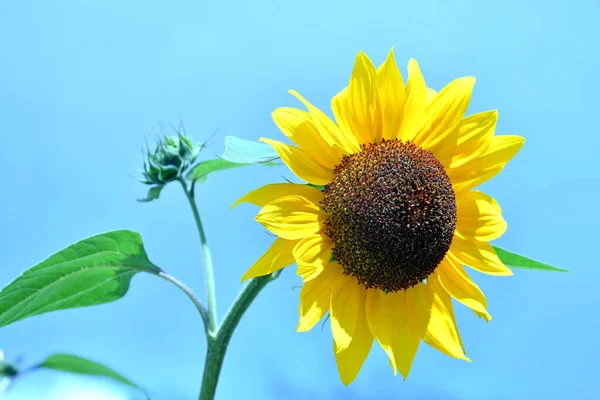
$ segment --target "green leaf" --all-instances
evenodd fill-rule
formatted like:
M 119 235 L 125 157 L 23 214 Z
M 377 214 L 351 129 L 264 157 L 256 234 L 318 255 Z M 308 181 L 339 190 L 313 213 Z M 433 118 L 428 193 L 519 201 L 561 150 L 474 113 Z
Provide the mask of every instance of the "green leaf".
M 571 271 L 564 269 L 559 268 L 537 261 L 515 253 L 506 250 L 497 246 L 493 246 L 498 256 L 503 263 L 510 268 L 535 270 L 553 272 L 571 272 Z
M 188 180 L 200 183 L 205 183 L 208 174 L 229 169 L 241 167 L 249 165 L 256 165 L 253 163 L 236 163 L 222 159 L 215 159 L 201 162 L 198 164 L 187 173 L 186 178 Z M 268 162 L 263 164 L 269 166 L 278 165 L 280 164 L 272 162 Z
M 131 231 L 121 230 L 106 233 L 87 238 L 60 251 L 22 274 L 0 292 L 0 327 L 33 316 L 53 311 L 102 304 L 117 300 L 127 293 L 131 279 L 137 273 L 143 271 L 158 274 L 161 270 L 149 261 L 139 234 Z
M 187 173 L 186 178 L 191 181 L 201 182 L 202 183 L 206 181 L 207 175 L 211 173 L 244 166 L 249 164 L 234 163 L 223 159 L 215 159 L 201 162 L 194 167 Z
M 155 186 L 149 189 L 149 191 L 147 197 L 143 199 L 138 199 L 139 202 L 149 202 L 155 200 L 159 198 L 161 192 L 165 185 L 158 185 L 160 186 Z
M 279 156 L 272 146 L 259 142 L 251 141 L 232 136 L 227 136 L 225 139 L 225 145 L 226 149 L 221 158 L 232 163 L 245 164 L 267 163 L 279 159 Z
M 95 376 L 102 377 L 106 377 L 134 388 L 139 389 L 145 393 L 149 399 L 148 395 L 145 390 L 123 376 L 111 369 L 101 364 L 78 356 L 67 354 L 56 354 L 47 358 L 47 359 L 33 368 L 37 369 L 42 368 L 72 373 Z

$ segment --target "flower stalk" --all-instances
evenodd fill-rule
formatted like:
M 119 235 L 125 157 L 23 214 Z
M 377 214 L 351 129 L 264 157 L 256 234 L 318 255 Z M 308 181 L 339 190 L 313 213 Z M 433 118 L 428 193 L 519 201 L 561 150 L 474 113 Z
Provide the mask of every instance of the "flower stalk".
M 256 278 L 250 281 L 242 290 L 228 312 L 222 324 L 219 328 L 213 340 L 209 341 L 207 351 L 200 396 L 198 400 L 213 400 L 215 395 L 218 381 L 223 362 L 230 339 L 235 329 L 246 311 L 263 288 L 270 282 L 277 278 L 281 271 L 277 271 L 269 275 Z
M 206 285 L 208 317 L 207 340 L 210 342 L 216 331 L 217 323 L 216 298 L 213 265 L 212 258 L 202 223 L 195 200 L 193 190 L 189 189 L 184 179 L 180 177 L 179 179 L 188 200 L 193 213 L 196 225 L 198 230 L 204 258 L 204 268 Z
M 228 311 L 221 325 L 217 328 L 216 294 L 212 258 L 197 206 L 195 200 L 193 183 L 189 188 L 184 178 L 180 176 L 178 179 L 182 186 L 191 207 L 197 227 L 204 256 L 204 266 L 207 296 L 207 310 L 203 307 L 199 300 L 188 289 L 187 294 L 195 303 L 203 319 L 207 340 L 207 350 L 199 400 L 213 400 L 215 395 L 220 373 L 229 342 L 243 315 L 264 287 L 279 276 L 281 271 L 277 271 L 269 275 L 253 279 L 244 287 Z M 168 277 L 163 277 L 181 287 L 187 289 L 183 284 Z

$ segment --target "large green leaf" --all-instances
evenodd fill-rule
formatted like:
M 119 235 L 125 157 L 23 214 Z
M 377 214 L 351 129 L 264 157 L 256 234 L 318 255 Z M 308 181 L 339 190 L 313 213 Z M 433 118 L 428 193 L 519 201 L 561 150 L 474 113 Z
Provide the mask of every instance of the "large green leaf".
M 493 246 L 498 256 L 503 263 L 510 268 L 536 270 L 554 272 L 571 272 L 568 270 L 559 268 L 537 261 L 521 255 L 517 254 L 496 246 Z
M 225 139 L 225 143 L 226 149 L 221 158 L 234 163 L 243 164 L 267 163 L 279 159 L 279 156 L 272 146 L 259 142 L 243 139 L 233 136 L 227 136 Z
M 0 292 L 0 327 L 33 316 L 57 310 L 96 305 L 114 301 L 124 296 L 128 290 L 131 279 L 135 274 L 142 271 L 158 274 L 161 270 L 148 260 L 140 235 L 131 231 L 122 230 L 105 233 L 85 239 L 62 250 L 22 274 Z
M 144 389 L 143 389 L 128 379 L 111 369 L 101 364 L 78 356 L 67 354 L 56 354 L 47 358 L 47 359 L 33 368 L 43 368 L 66 372 L 109 378 L 124 384 L 141 390 L 148 396 Z

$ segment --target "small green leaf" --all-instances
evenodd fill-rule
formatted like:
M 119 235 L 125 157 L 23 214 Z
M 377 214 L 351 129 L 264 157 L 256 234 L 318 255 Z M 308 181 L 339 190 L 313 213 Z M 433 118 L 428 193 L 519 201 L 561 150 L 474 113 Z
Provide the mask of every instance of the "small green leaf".
M 524 256 L 513 253 L 497 246 L 493 246 L 498 256 L 503 263 L 510 268 L 521 269 L 526 269 L 543 271 L 554 272 L 571 272 L 571 271 L 564 269 L 559 268 L 528 258 Z
M 246 164 L 267 163 L 279 159 L 279 156 L 272 146 L 259 142 L 251 141 L 232 136 L 227 136 L 225 139 L 225 143 L 226 149 L 221 158 L 227 161 L 240 164 Z
M 158 185 L 160 186 L 155 186 L 149 189 L 147 197 L 143 199 L 138 199 L 139 202 L 149 202 L 155 200 L 159 198 L 161 192 L 165 185 Z
M 208 174 L 229 169 L 241 167 L 249 165 L 256 165 L 253 163 L 236 163 L 222 159 L 215 159 L 201 162 L 198 164 L 187 173 L 186 178 L 190 181 L 201 183 L 205 183 Z M 278 165 L 280 164 L 272 162 L 268 162 L 263 164 L 269 166 Z
M 72 373 L 102 377 L 106 377 L 140 390 L 149 398 L 145 390 L 113 370 L 101 364 L 78 356 L 67 354 L 56 354 L 47 358 L 47 359 L 33 368 L 37 369 L 42 368 Z
M 221 171 L 233 168 L 241 167 L 249 164 L 234 163 L 223 159 L 215 159 L 201 162 L 194 167 L 187 173 L 186 178 L 191 181 L 201 182 L 202 183 L 206 181 L 207 175 L 213 172 Z
M 106 233 L 87 238 L 60 251 L 22 274 L 0 292 L 0 328 L 20 320 L 37 315 L 58 310 L 102 304 L 117 300 L 127 293 L 131 279 L 137 273 L 143 271 L 158 274 L 161 270 L 149 261 L 139 234 L 131 231 L 121 230 Z

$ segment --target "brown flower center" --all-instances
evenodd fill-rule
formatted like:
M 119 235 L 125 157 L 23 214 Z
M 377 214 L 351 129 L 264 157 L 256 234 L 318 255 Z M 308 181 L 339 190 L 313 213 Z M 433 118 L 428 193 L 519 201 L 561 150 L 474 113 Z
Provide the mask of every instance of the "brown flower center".
M 324 189 L 324 199 L 321 205 L 328 215 L 326 222 L 326 234 L 332 239 L 334 246 L 334 257 L 343 267 L 345 274 L 355 276 L 366 288 L 375 288 L 390 292 L 406 289 L 420 283 L 432 273 L 443 259 L 451 244 L 456 224 L 456 202 L 451 183 L 441 163 L 430 153 L 411 143 L 394 139 L 361 146 L 361 151 L 345 157 L 335 169 L 333 179 Z

